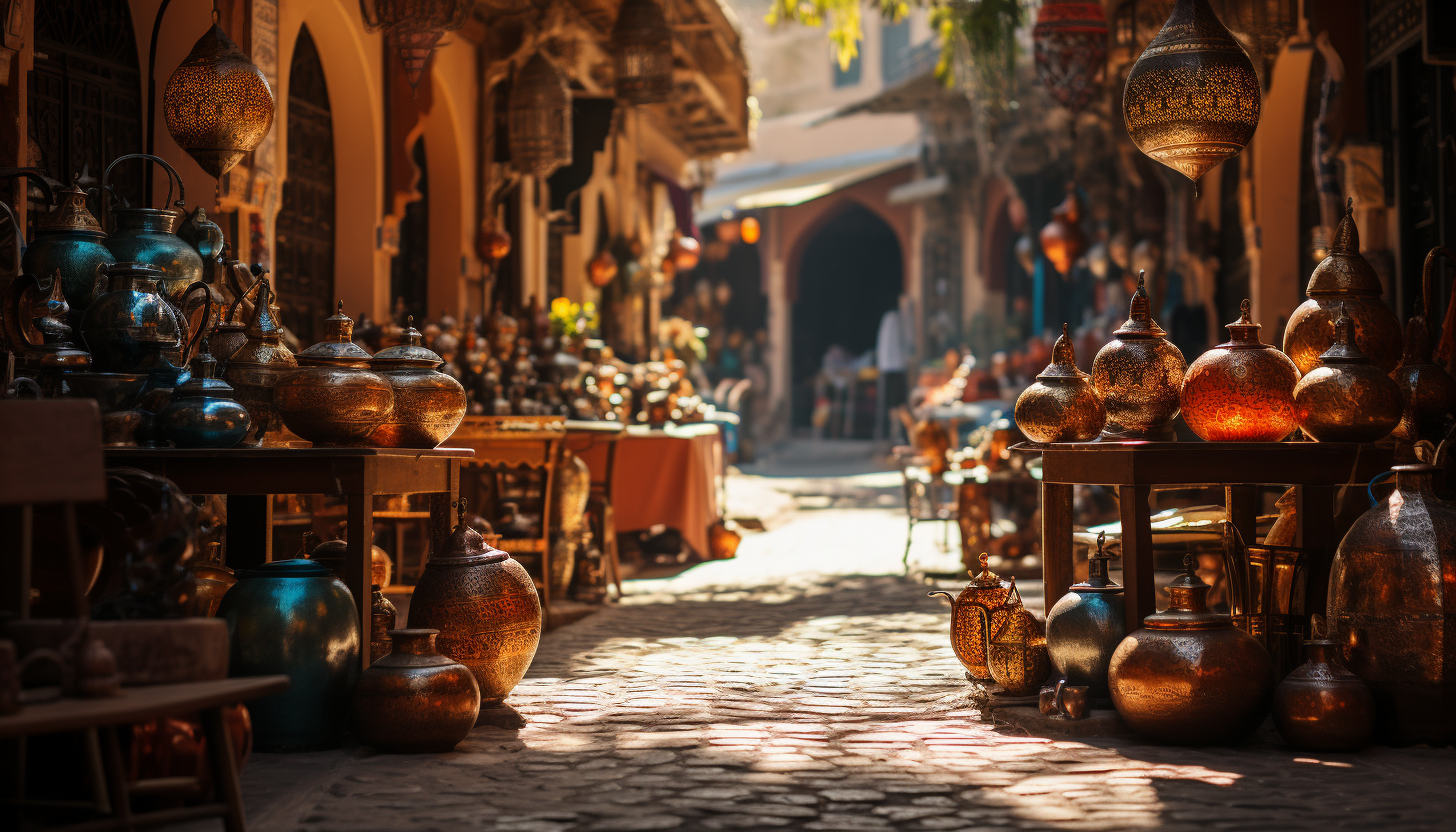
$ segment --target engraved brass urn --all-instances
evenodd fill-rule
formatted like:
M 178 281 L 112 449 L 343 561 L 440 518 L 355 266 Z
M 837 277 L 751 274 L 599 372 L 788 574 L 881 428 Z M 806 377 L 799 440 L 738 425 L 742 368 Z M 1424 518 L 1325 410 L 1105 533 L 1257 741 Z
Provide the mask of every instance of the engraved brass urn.
M 1385 438 L 1399 423 L 1404 406 L 1399 386 L 1381 369 L 1375 366 L 1355 343 L 1353 321 L 1345 315 L 1342 303 L 1335 322 L 1335 342 L 1319 357 L 1322 364 L 1304 375 L 1294 389 L 1295 417 L 1306 434 L 1317 441 L 1334 442 L 1372 442 Z
M 253 447 L 283 447 L 289 444 L 282 420 L 274 401 L 274 390 L 277 384 L 297 367 L 297 360 L 281 341 L 281 327 L 271 311 L 272 288 L 266 280 L 261 280 L 252 316 L 247 329 L 247 340 L 228 357 L 224 378 L 234 389 L 237 400 L 247 408 L 251 423 L 250 430 L 241 445 Z
M 1250 319 L 1251 302 L 1246 298 L 1242 303 L 1240 320 L 1225 326 L 1230 332 L 1230 340 L 1205 352 L 1190 365 L 1184 378 L 1181 396 L 1181 411 L 1186 424 L 1199 437 L 1210 442 L 1278 442 L 1296 428 L 1292 391 L 1301 375 L 1291 360 L 1279 350 L 1258 340 L 1259 325 Z
M 1443 255 L 1456 262 L 1451 252 L 1442 246 L 1429 251 L 1423 270 L 1423 314 L 1414 316 L 1406 324 L 1402 359 L 1392 376 L 1401 389 L 1405 406 L 1400 422 L 1393 432 L 1396 439 L 1404 443 L 1414 443 L 1423 439 L 1439 444 L 1450 431 L 1452 421 L 1456 416 L 1456 381 L 1448 371 L 1433 359 L 1430 330 L 1426 315 L 1434 305 L 1432 275 L 1437 255 Z
M 1093 697 L 1108 697 L 1108 668 L 1113 654 L 1125 637 L 1125 600 L 1122 587 L 1109 579 L 1108 564 L 1111 556 L 1105 553 L 1105 532 L 1098 535 L 1097 551 L 1088 557 L 1089 573 L 1087 582 L 1074 584 L 1066 595 L 1057 601 L 1047 616 L 1046 636 L 1049 655 L 1058 672 L 1062 674 L 1068 684 L 1088 686 Z
M 458 662 L 436 651 L 436 629 L 396 629 L 388 633 L 394 648 L 361 672 L 353 697 L 353 719 L 361 740 L 374 748 L 393 753 L 439 753 L 451 751 L 467 737 L 476 720 L 480 705 L 480 690 L 470 670 Z
M 394 400 L 392 412 L 370 437 L 370 443 L 382 447 L 435 448 L 450 436 L 463 419 L 467 405 L 465 390 L 459 381 L 437 369 L 443 362 L 439 355 L 421 345 L 421 333 L 414 328 L 412 315 L 401 344 L 383 349 L 372 358 L 371 367 L 391 383 Z
M 430 558 L 412 597 L 409 612 L 409 627 L 439 629 L 439 652 L 469 667 L 480 686 L 482 721 L 519 726 L 525 723 L 503 701 L 524 675 L 535 654 L 542 632 L 542 609 L 534 583 L 524 568 L 506 553 L 488 546 L 478 531 L 465 524 L 462 505 L 459 523 L 441 551 Z
M 952 616 L 950 632 L 952 648 L 972 680 L 986 681 L 991 678 L 988 660 L 988 620 L 977 608 L 1002 609 L 1010 593 L 1011 583 L 1002 580 L 988 568 L 988 554 L 983 552 L 980 556 L 981 569 L 957 596 L 941 590 L 930 592 L 930 596 L 941 595 L 952 602 Z
M 1107 412 L 1107 423 L 1102 433 L 1102 439 L 1169 440 L 1174 438 L 1172 424 L 1179 413 L 1181 389 L 1187 364 L 1181 351 L 1166 339 L 1166 332 L 1150 317 L 1150 301 L 1145 284 L 1145 273 L 1140 271 L 1137 287 L 1131 299 L 1129 317 L 1114 334 L 1114 339 L 1100 350 L 1093 362 L 1092 383 Z
M 1176 170 L 1196 183 L 1207 171 L 1239 153 L 1252 138 L 1259 121 L 1262 97 L 1257 75 L 1245 50 L 1218 18 L 1206 0 L 1177 0 L 1170 17 L 1130 70 L 1123 94 L 1123 114 L 1128 133 L 1134 144 L 1149 157 Z
M 1337 548 L 1331 569 L 1326 618 L 1344 664 L 1368 684 L 1377 703 L 1377 737 L 1383 742 L 1399 745 L 1421 743 L 1438 746 L 1456 743 L 1456 608 L 1456 507 L 1439 499 L 1433 489 L 1436 466 L 1421 464 L 1396 466 L 1396 490 L 1356 520 Z
M 1082 442 L 1094 440 L 1102 429 L 1106 420 L 1105 410 L 1093 387 L 1090 377 L 1076 366 L 1074 348 L 1065 322 L 1062 335 L 1054 343 L 1052 361 L 1026 390 L 1017 399 L 1014 412 L 1016 424 L 1028 438 L 1035 442 Z
M 1185 555 L 1186 571 L 1169 585 L 1171 604 L 1168 610 L 1145 617 L 1144 627 L 1128 635 L 1114 653 L 1109 668 L 1109 685 L 1115 709 L 1135 732 L 1155 741 L 1188 745 L 1210 745 L 1236 742 L 1251 733 L 1267 715 L 1273 687 L 1273 665 L 1267 650 L 1252 636 L 1234 626 L 1229 616 L 1210 612 L 1206 601 L 1210 588 L 1194 571 L 1195 557 Z
M 1337 228 L 1327 257 L 1314 268 L 1306 289 L 1307 299 L 1291 313 L 1283 338 L 1283 349 L 1304 375 L 1319 366 L 1321 356 L 1335 341 L 1335 321 L 1343 304 L 1344 315 L 1353 321 L 1353 344 L 1384 372 L 1394 371 L 1401 357 L 1401 326 L 1394 312 L 1381 300 L 1382 286 L 1372 266 L 1360 253 L 1359 234 L 1353 218 L 1353 209 L 1351 201 Z
M 1369 743 L 1373 733 L 1376 714 L 1375 701 L 1367 684 L 1344 666 L 1339 657 L 1338 645 L 1320 633 L 1320 616 L 1315 614 L 1311 639 L 1304 642 L 1306 661 L 1290 673 L 1276 688 L 1272 707 L 1274 723 L 1279 733 L 1289 745 L 1297 749 L 1319 751 L 1358 751 Z
M 370 369 L 371 355 L 352 341 L 353 320 L 344 313 L 340 302 L 337 314 L 325 320 L 325 340 L 302 351 L 297 357 L 299 368 L 280 381 L 274 390 L 275 403 L 286 426 L 300 437 L 318 445 L 356 445 L 366 443 L 373 432 L 390 417 L 394 407 L 394 390 L 389 380 Z

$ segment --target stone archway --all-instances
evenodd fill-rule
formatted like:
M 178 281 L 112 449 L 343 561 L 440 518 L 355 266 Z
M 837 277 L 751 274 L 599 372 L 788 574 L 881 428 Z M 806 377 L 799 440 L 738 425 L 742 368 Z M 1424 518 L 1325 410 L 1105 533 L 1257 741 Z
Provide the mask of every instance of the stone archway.
M 315 43 L 306 25 L 300 31 L 291 57 L 287 105 L 286 180 L 282 188 L 282 204 L 278 215 L 274 283 L 284 324 L 306 345 L 322 336 L 322 321 L 334 312 L 334 264 L 336 188 L 333 121 L 328 85 Z

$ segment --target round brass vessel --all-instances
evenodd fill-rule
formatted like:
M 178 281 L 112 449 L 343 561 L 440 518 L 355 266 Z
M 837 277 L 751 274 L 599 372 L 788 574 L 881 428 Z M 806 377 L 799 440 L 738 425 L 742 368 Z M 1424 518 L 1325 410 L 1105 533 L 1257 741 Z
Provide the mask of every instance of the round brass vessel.
M 1401 326 L 1395 314 L 1381 299 L 1382 287 L 1373 267 L 1360 253 L 1359 236 L 1354 220 L 1352 200 L 1336 230 L 1328 255 L 1314 270 L 1306 288 L 1307 300 L 1294 310 L 1285 329 L 1283 349 L 1304 375 L 1319 366 L 1321 356 L 1335 341 L 1335 320 L 1343 303 L 1345 316 L 1353 321 L 1354 345 L 1385 373 L 1394 370 L 1401 357 Z
M 443 362 L 439 355 L 421 345 L 422 334 L 414 328 L 412 315 L 401 344 L 381 350 L 371 361 L 372 369 L 387 378 L 392 387 L 394 400 L 392 414 L 371 434 L 370 443 L 382 447 L 435 448 L 449 437 L 463 420 L 467 405 L 466 393 L 460 382 L 437 369 Z
M 1230 340 L 1207 351 L 1196 359 L 1185 374 L 1181 395 L 1181 414 L 1191 430 L 1208 442 L 1278 442 L 1296 428 L 1292 392 L 1301 375 L 1291 360 L 1277 349 L 1260 341 L 1258 335 L 1260 325 L 1250 319 L 1251 303 L 1247 298 L 1241 303 L 1241 319 L 1226 326 L 1231 336 Z
M 1356 520 L 1337 549 L 1331 569 L 1327 613 L 1331 636 L 1345 665 L 1368 684 L 1377 702 L 1377 738 L 1389 744 L 1427 743 L 1434 746 L 1456 743 L 1456 664 L 1453 660 L 1453 636 L 1456 632 L 1456 507 L 1439 499 L 1433 489 L 1437 467 L 1421 464 L 1396 466 L 1396 490 Z
M 1144 619 L 1145 627 L 1128 635 L 1114 653 L 1109 668 L 1109 685 L 1115 709 L 1137 733 L 1155 741 L 1186 745 L 1207 745 L 1237 742 L 1255 729 L 1267 714 L 1273 686 L 1273 662 L 1261 642 L 1234 626 L 1229 616 L 1210 612 L 1206 601 L 1210 588 L 1194 572 L 1195 558 L 1190 554 L 1185 557 L 1186 572 L 1170 583 L 1171 607 Z
M 1052 361 L 1026 390 L 1018 397 L 1014 412 L 1016 423 L 1030 440 L 1037 442 L 1084 442 L 1094 440 L 1102 429 L 1106 420 L 1106 412 L 1092 385 L 1090 376 L 1076 367 L 1074 347 L 1068 335 L 1068 326 L 1064 323 L 1062 335 L 1054 343 Z
M 480 692 L 474 677 L 468 668 L 436 651 L 435 639 L 439 631 L 432 629 L 396 629 L 388 633 L 394 648 L 361 672 L 353 700 L 354 725 L 364 743 L 381 750 L 396 753 L 439 753 L 451 751 L 467 736 L 475 723 L 480 704 Z
M 1387 437 L 1400 421 L 1404 406 L 1399 386 L 1381 369 L 1373 365 L 1365 354 L 1355 345 L 1353 321 L 1345 315 L 1342 303 L 1335 321 L 1336 340 L 1320 357 L 1321 365 L 1304 375 L 1294 389 L 1295 416 L 1301 427 L 1314 440 L 1328 442 L 1372 442 Z
M 341 301 L 338 312 L 325 321 L 326 339 L 301 352 L 297 357 L 299 368 L 278 383 L 274 390 L 274 400 L 285 425 L 300 437 L 318 445 L 363 445 L 393 411 L 394 391 L 388 379 L 370 370 L 370 355 L 352 341 L 353 320 L 343 313 Z
M 1294 670 L 1276 688 L 1273 703 L 1273 717 L 1277 730 L 1289 745 L 1297 749 L 1319 751 L 1358 751 L 1370 742 L 1375 720 L 1375 701 L 1368 686 L 1340 662 L 1336 643 L 1317 634 L 1304 642 L 1306 662 Z
M 1181 351 L 1166 339 L 1166 332 L 1150 317 L 1150 301 L 1145 284 L 1145 273 L 1140 271 L 1137 288 L 1131 299 L 1129 317 L 1114 334 L 1114 339 L 1099 350 L 1093 364 L 1092 384 L 1106 411 L 1107 422 L 1102 434 L 1102 439 L 1167 440 L 1174 438 L 1172 424 L 1179 413 L 1181 389 L 1187 365 Z

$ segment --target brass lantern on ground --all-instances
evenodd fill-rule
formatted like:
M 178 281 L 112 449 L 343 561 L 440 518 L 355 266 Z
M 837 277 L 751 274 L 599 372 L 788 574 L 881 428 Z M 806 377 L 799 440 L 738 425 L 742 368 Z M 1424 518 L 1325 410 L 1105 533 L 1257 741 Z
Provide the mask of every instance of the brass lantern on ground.
M 1213 12 L 1207 0 L 1178 0 L 1171 15 L 1130 70 L 1123 95 L 1124 120 L 1130 137 L 1139 149 L 1153 159 L 1177 170 L 1196 183 L 1211 168 L 1240 152 L 1252 138 L 1259 120 L 1262 98 L 1257 75 L 1247 53 Z
M 473 5 L 469 0 L 360 0 L 360 8 L 367 32 L 386 31 L 389 41 L 398 49 L 406 76 L 412 88 L 417 85 L 432 51 L 445 32 L 459 29 L 465 22 Z
M 521 173 L 544 176 L 570 162 L 572 153 L 571 94 L 565 77 L 543 53 L 537 51 L 517 72 L 509 97 L 509 148 L 512 162 Z
M 264 75 L 215 22 L 168 79 L 163 96 L 163 112 L 168 130 L 173 139 L 213 178 L 220 178 L 260 144 L 272 127 L 276 105 L 273 93 Z
M 673 86 L 673 32 L 666 20 L 662 7 L 654 0 L 624 0 L 611 33 L 611 47 L 615 68 L 615 90 L 617 98 L 629 105 L 661 103 L 670 99 Z

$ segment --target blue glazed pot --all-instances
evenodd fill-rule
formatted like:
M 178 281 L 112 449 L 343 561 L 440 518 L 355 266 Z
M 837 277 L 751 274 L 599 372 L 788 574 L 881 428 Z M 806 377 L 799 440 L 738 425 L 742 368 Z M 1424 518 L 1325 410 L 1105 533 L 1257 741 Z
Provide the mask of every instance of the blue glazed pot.
M 1089 580 L 1073 585 L 1068 593 L 1059 599 L 1048 614 L 1046 622 L 1048 652 L 1058 671 L 1069 685 L 1087 686 L 1095 700 L 1109 697 L 1108 673 L 1112 656 L 1126 635 L 1124 588 L 1111 581 L 1108 574 L 1109 555 L 1105 554 L 1105 534 L 1099 534 L 1097 552 L 1089 557 Z
M 232 398 L 233 388 L 215 377 L 217 362 L 207 351 L 204 339 L 204 352 L 193 360 L 193 372 L 190 380 L 174 388 L 170 403 L 158 416 L 159 426 L 165 438 L 182 448 L 227 448 L 235 446 L 246 435 L 251 424 L 247 409 Z
M 59 204 L 54 211 L 38 219 L 33 240 L 25 250 L 22 263 L 24 273 L 47 279 L 59 271 L 62 279 L 63 293 L 70 308 L 70 321 L 74 328 L 78 325 L 86 308 L 105 287 L 103 268 L 117 262 L 104 243 L 106 236 L 100 225 L 86 207 L 86 194 L 76 184 L 60 191 Z
M 284 693 L 249 701 L 257 750 L 296 751 L 334 747 L 339 743 L 348 721 L 352 694 L 360 672 L 360 623 L 350 592 L 323 565 L 303 558 L 269 562 L 255 569 L 239 571 L 237 583 L 223 597 L 216 616 L 226 620 L 230 636 L 230 675 L 235 677 L 274 674 L 288 674 L 292 684 Z

